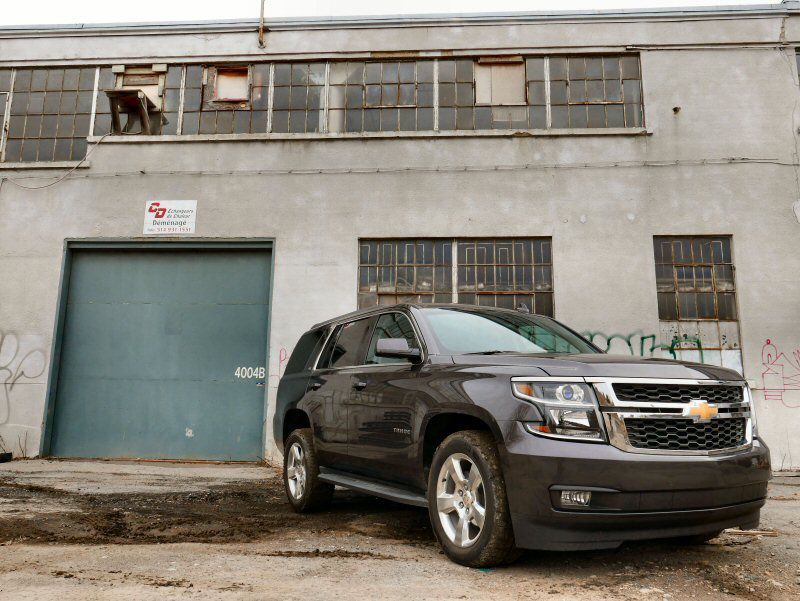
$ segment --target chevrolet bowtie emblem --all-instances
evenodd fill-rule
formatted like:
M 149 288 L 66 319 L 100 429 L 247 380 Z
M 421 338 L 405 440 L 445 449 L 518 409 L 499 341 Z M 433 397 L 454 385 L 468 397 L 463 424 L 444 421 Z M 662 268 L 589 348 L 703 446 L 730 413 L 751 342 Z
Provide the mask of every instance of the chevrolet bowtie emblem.
M 695 422 L 708 422 L 719 413 L 716 406 L 710 404 L 704 400 L 697 399 L 695 400 L 691 400 L 688 406 L 683 409 L 682 415 L 685 417 L 692 417 Z

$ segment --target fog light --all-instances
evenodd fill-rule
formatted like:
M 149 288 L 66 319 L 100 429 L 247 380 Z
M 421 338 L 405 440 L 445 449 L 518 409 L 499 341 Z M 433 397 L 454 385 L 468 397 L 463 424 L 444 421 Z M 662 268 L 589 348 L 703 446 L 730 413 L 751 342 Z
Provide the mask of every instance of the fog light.
M 584 507 L 589 505 L 591 500 L 591 491 L 566 490 L 562 490 L 560 500 L 562 506 L 582 506 Z

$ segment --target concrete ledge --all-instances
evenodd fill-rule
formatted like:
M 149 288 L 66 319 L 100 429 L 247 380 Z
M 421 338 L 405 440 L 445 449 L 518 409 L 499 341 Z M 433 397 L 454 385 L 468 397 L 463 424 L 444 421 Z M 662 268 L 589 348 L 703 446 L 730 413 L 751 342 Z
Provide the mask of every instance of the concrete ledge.
M 80 168 L 85 169 L 91 166 L 87 160 L 81 161 L 62 161 L 40 162 L 26 162 L 4 163 L 0 163 L 0 170 L 19 170 L 42 169 L 67 169 Z
M 550 129 L 466 131 L 427 132 L 375 132 L 353 133 L 299 133 L 215 134 L 146 136 L 129 135 L 109 136 L 104 138 L 100 136 L 90 136 L 87 142 L 118 143 L 146 143 L 209 142 L 296 141 L 321 140 L 361 140 L 384 139 L 431 139 L 454 138 L 507 138 L 552 137 L 639 136 L 652 135 L 652 130 L 645 128 L 588 128 L 584 129 Z

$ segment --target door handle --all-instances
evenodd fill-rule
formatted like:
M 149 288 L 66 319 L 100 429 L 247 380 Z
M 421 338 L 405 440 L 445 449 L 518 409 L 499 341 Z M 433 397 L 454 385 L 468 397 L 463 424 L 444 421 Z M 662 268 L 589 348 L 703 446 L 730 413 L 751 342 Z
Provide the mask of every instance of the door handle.
M 316 381 L 315 381 L 310 384 L 310 388 L 313 390 L 317 390 L 321 388 L 322 386 L 322 382 Z
M 358 381 L 353 384 L 353 388 L 356 390 L 362 390 L 367 387 L 367 382 L 362 381 Z

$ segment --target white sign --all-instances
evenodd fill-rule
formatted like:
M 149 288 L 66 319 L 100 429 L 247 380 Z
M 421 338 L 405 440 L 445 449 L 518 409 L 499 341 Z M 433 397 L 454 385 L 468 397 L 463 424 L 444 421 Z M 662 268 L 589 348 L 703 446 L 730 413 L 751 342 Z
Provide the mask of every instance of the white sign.
M 156 201 L 147 201 L 145 209 L 143 234 L 189 234 L 195 232 L 197 205 L 197 200 L 158 200 Z

